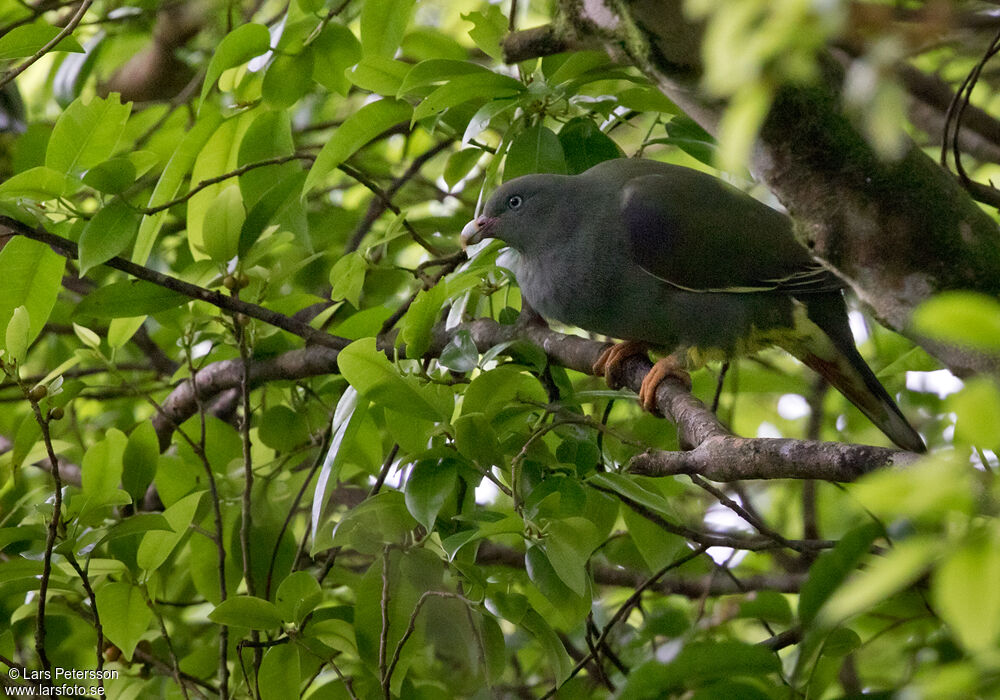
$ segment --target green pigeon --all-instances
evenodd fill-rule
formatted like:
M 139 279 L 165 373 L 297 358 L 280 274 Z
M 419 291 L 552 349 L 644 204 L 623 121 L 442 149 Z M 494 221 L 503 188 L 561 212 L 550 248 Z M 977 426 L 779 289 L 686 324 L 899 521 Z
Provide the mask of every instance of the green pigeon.
M 923 453 L 925 444 L 856 350 L 848 321 L 842 281 L 812 258 L 794 237 L 790 218 L 714 177 L 692 169 L 645 159 L 615 159 L 601 163 L 578 175 L 536 174 L 509 180 L 492 193 L 481 214 L 461 232 L 465 246 L 489 238 L 501 239 L 514 251 L 513 271 L 525 298 L 542 316 L 627 342 L 607 349 L 594 368 L 611 380 L 624 357 L 653 348 L 674 352 L 657 364 L 644 382 L 639 398 L 647 411 L 654 407 L 656 387 L 665 376 L 709 359 L 741 356 L 771 345 L 779 346 L 822 375 L 901 448 Z

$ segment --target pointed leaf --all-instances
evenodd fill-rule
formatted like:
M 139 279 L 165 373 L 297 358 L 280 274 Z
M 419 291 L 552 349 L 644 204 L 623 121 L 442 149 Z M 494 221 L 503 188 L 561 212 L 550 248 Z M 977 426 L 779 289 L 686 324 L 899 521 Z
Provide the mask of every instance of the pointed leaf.
M 95 266 L 105 262 L 125 250 L 136 234 L 142 217 L 139 213 L 120 198 L 116 198 L 109 204 L 100 210 L 85 226 L 79 241 L 80 274 L 84 274 Z
M 239 26 L 222 39 L 212 55 L 206 74 L 201 94 L 200 100 L 203 104 L 207 96 L 219 78 L 225 70 L 246 63 L 251 59 L 267 52 L 270 48 L 270 33 L 264 25 L 250 23 Z
M 408 119 L 412 113 L 410 105 L 404 102 L 392 99 L 384 99 L 366 105 L 345 120 L 322 149 L 309 172 L 303 192 L 303 196 L 316 187 L 323 178 L 358 150 L 384 131 L 397 124 Z

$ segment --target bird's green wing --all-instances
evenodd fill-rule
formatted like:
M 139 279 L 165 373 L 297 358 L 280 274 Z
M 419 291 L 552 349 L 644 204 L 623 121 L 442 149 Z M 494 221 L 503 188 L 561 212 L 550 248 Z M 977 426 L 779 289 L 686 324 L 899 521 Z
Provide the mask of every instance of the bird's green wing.
M 631 178 L 624 184 L 620 206 L 632 258 L 638 265 L 651 274 L 681 289 L 703 292 L 714 291 L 741 293 L 783 291 L 795 295 L 832 291 L 844 287 L 839 279 L 811 258 L 794 237 L 788 217 L 715 178 L 691 169 L 658 164 L 657 172 Z

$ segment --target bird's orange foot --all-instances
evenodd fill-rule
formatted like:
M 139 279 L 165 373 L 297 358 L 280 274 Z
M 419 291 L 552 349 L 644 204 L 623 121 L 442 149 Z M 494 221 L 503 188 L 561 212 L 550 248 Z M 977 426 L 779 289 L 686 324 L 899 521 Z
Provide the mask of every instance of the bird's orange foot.
M 689 392 L 692 387 L 692 381 L 690 375 L 683 367 L 682 363 L 676 355 L 672 354 L 657 361 L 643 380 L 639 393 L 639 401 L 642 408 L 648 412 L 655 412 L 656 406 L 656 392 L 661 382 L 668 377 L 678 378 L 686 387 Z
M 621 363 L 629 357 L 637 355 L 647 355 L 648 349 L 644 343 L 633 341 L 625 341 L 620 343 L 610 345 L 603 351 L 592 367 L 593 373 L 597 375 L 603 375 L 608 386 L 613 389 L 617 389 L 622 386 L 621 375 Z

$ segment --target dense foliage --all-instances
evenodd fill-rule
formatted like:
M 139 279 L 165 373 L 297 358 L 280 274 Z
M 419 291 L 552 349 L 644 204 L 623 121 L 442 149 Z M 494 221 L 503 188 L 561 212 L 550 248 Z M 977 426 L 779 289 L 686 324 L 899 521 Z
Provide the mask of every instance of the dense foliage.
M 845 484 L 791 479 L 715 482 L 696 474 L 653 477 L 628 472 L 631 459 L 650 450 L 679 450 L 676 428 L 584 371 L 602 344 L 517 324 L 520 296 L 496 242 L 465 256 L 457 234 L 499 181 L 530 172 L 580 172 L 608 158 L 641 155 L 708 170 L 766 199 L 744 168 L 747 154 L 777 86 L 819 80 L 817 56 L 830 42 L 858 41 L 844 107 L 884 158 L 894 158 L 908 133 L 931 149 L 935 134 L 908 120 L 906 91 L 892 69 L 902 57 L 958 83 L 981 59 L 963 41 L 921 45 L 920 28 L 948 32 L 963 14 L 890 16 L 888 8 L 840 3 L 688 2 L 705 24 L 705 90 L 732 101 L 717 142 L 631 65 L 582 48 L 506 66 L 500 52 L 510 9 L 478 0 L 92 1 L 0 5 L 0 367 L 0 666 L 3 686 L 72 685 L 115 697 L 407 698 L 564 697 L 830 698 L 875 691 L 909 697 L 994 697 L 1000 686 L 1000 487 L 996 481 L 1000 392 L 995 375 L 984 374 L 941 392 L 939 363 L 906 338 L 854 316 L 862 351 L 932 449 L 928 457 Z M 785 354 L 772 350 L 734 363 L 720 388 L 717 413 L 735 434 L 885 445 L 887 440 L 856 409 Z M 1000 304 L 987 296 L 953 291 L 920 309 L 921 331 L 995 355 L 1000 349 Z M 694 373 L 694 394 L 711 404 L 721 368 L 713 364 Z M 552 19 L 546 3 L 520 3 L 517 26 Z M 983 181 L 993 170 L 985 147 L 975 153 Z M 59 668 L 95 671 L 91 678 L 59 679 Z

